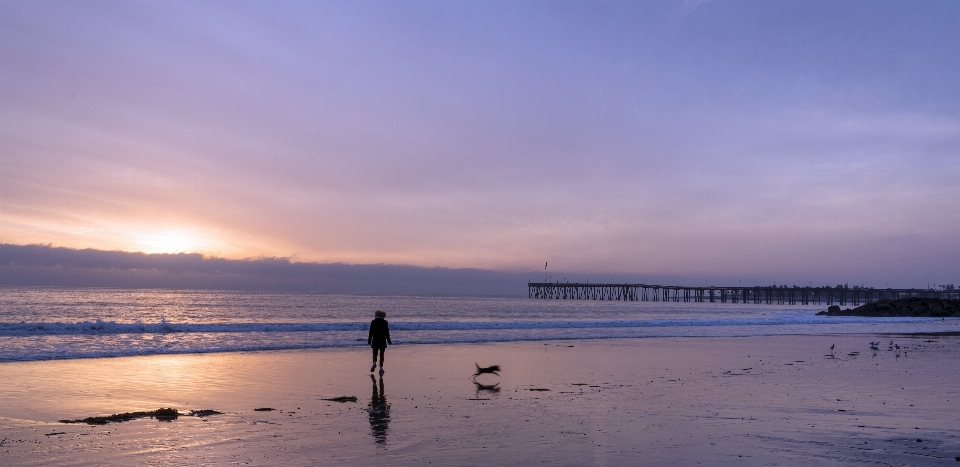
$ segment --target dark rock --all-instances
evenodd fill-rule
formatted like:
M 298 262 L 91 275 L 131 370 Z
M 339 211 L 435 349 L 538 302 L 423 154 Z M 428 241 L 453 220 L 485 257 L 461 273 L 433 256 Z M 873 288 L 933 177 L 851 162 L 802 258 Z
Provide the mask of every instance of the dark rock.
M 818 312 L 817 315 L 836 316 L 902 317 L 929 317 L 933 318 L 954 317 L 960 317 L 960 300 L 911 297 L 897 300 L 882 299 L 853 309 L 839 310 L 839 306 L 830 306 L 827 311 Z

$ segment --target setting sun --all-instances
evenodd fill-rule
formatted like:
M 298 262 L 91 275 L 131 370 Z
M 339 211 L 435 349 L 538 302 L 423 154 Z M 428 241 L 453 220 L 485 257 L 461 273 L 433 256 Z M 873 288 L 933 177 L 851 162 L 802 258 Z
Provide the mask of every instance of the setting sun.
M 135 248 L 146 253 L 167 253 L 198 252 L 208 250 L 212 245 L 212 241 L 202 237 L 193 232 L 188 232 L 180 230 L 173 230 L 165 232 L 142 234 L 138 236 Z

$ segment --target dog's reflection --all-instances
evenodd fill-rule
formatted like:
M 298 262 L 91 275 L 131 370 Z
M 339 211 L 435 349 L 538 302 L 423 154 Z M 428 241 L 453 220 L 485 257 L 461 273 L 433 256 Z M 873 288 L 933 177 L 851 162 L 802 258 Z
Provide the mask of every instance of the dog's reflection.
M 372 394 L 368 409 L 367 408 L 372 435 L 376 444 L 385 444 L 390 420 L 390 404 L 388 404 L 385 396 L 384 383 L 382 375 L 379 380 L 379 388 L 377 379 L 371 374 L 372 388 Z
M 485 385 L 478 382 L 474 379 L 474 383 L 476 387 L 476 394 L 478 397 L 481 392 L 485 392 L 493 394 L 496 394 L 500 392 L 499 383 L 491 385 Z

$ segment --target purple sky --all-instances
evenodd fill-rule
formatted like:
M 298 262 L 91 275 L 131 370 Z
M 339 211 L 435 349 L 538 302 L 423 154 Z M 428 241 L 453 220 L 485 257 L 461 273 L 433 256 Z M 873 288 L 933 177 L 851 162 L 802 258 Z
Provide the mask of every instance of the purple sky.
M 259 1 L 0 1 L 0 8 L 0 242 L 150 252 L 194 251 L 231 258 L 292 255 L 295 261 L 378 263 L 536 271 L 548 260 L 553 271 L 687 277 L 695 283 L 735 280 L 913 286 L 960 281 L 960 1 L 631 1 L 623 2 L 441 1 Z

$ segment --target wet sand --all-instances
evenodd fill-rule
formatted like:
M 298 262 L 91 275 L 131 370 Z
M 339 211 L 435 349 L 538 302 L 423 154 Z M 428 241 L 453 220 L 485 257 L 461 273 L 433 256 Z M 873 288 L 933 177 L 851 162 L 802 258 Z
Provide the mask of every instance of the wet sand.
M 560 465 L 959 465 L 960 450 L 960 337 L 843 335 L 730 338 L 676 338 L 535 342 L 464 345 L 392 346 L 387 353 L 387 371 L 383 378 L 369 376 L 369 349 L 348 349 L 141 357 L 0 364 L 0 465 L 372 465 L 475 465 L 537 464 Z M 215 409 L 226 413 L 207 417 L 183 417 L 167 422 L 149 418 L 97 426 L 56 423 L 60 420 L 162 408 L 189 410 Z M 473 383 L 474 364 L 502 366 L 501 376 L 483 375 Z M 357 396 L 357 403 L 323 400 L 341 396 Z M 878 351 L 870 350 L 869 341 L 883 341 Z M 903 349 L 887 351 L 891 339 Z

